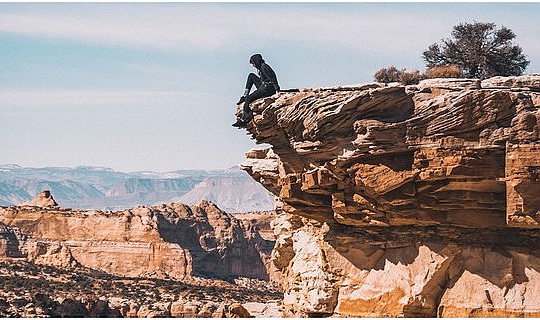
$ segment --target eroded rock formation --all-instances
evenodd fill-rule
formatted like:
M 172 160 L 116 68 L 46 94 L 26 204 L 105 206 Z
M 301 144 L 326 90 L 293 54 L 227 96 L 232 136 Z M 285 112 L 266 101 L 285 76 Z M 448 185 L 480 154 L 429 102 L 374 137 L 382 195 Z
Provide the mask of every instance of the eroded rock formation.
M 28 206 L 47 207 L 53 207 L 58 206 L 58 205 L 51 194 L 49 190 L 44 190 L 35 198 L 29 201 L 22 203 L 21 206 Z
M 538 232 L 540 217 L 540 74 L 517 77 L 497 77 L 482 81 L 471 79 L 430 79 L 413 86 L 370 84 L 356 86 L 304 89 L 297 93 L 282 93 L 254 103 L 255 119 L 246 129 L 257 142 L 271 144 L 271 149 L 251 150 L 241 167 L 281 200 L 284 216 L 274 224 L 277 240 L 273 256 L 274 265 L 281 271 L 285 295 L 284 303 L 293 315 L 386 316 L 540 316 L 536 295 L 540 295 L 540 257 Z
M 149 207 L 141 206 L 119 212 L 83 211 L 55 207 L 23 206 L 0 207 L 0 257 L 23 258 L 36 263 L 65 267 L 82 266 L 121 276 L 136 277 L 144 276 L 180 279 L 192 276 L 224 278 L 242 277 L 268 279 L 267 262 L 273 242 L 262 239 L 257 230 L 248 222 L 244 222 L 221 210 L 210 202 L 202 201 L 194 206 L 172 204 Z

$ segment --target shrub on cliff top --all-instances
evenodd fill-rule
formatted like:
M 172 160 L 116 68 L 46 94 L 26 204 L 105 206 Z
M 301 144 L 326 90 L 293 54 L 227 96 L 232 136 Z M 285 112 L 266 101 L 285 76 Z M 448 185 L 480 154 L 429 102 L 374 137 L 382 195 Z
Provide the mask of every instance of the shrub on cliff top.
M 418 84 L 418 82 L 424 78 L 423 74 L 419 70 L 408 71 L 405 69 L 398 70 L 395 66 L 391 66 L 382 68 L 377 71 L 374 75 L 375 81 L 382 83 L 398 82 L 405 85 Z
M 428 68 L 454 64 L 462 68 L 466 77 L 483 79 L 495 76 L 517 76 L 522 74 L 530 61 L 526 60 L 526 56 L 522 52 L 522 48 L 511 41 L 516 37 L 512 30 L 503 26 L 499 29 L 495 31 L 495 23 L 489 23 L 473 22 L 475 23 L 463 23 L 455 26 L 452 32 L 453 39 L 442 40 L 442 44 L 433 43 L 423 54 L 423 58 Z
M 399 76 L 398 79 L 401 84 L 407 85 L 411 85 L 418 84 L 421 80 L 425 78 L 425 77 L 419 70 L 415 70 L 411 71 L 402 70 L 402 71 Z

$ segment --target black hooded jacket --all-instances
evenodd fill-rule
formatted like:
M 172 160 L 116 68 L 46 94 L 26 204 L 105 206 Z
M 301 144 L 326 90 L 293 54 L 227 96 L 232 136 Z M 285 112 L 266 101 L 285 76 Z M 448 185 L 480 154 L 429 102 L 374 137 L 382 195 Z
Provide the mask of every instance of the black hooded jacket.
M 276 92 L 280 90 L 276 74 L 270 66 L 266 64 L 264 60 L 260 54 L 256 54 L 250 57 L 250 62 L 257 68 L 259 72 L 259 76 L 263 85 L 267 84 L 271 84 L 276 91 Z

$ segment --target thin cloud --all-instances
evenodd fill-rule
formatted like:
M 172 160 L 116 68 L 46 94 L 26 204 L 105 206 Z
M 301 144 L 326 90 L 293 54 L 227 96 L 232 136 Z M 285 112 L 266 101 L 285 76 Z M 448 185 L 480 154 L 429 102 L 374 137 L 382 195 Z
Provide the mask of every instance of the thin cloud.
M 17 7 L 9 13 L 0 13 L 0 32 L 5 32 L 57 39 L 63 39 L 111 45 L 192 51 L 220 50 L 246 46 L 257 47 L 285 42 L 316 46 L 333 46 L 376 53 L 380 52 L 399 53 L 408 48 L 422 48 L 449 35 L 452 26 L 472 16 L 481 21 L 482 17 L 473 12 L 451 11 L 431 6 L 399 7 L 370 4 L 361 7 L 349 4 L 330 6 L 291 4 L 258 5 L 254 4 L 237 5 L 195 4 L 97 4 L 33 6 L 29 5 Z
M 413 45 L 421 39 L 421 33 L 436 32 L 437 18 L 425 22 L 432 27 L 428 31 L 418 27 L 418 20 L 402 14 L 394 14 L 381 23 L 380 18 L 369 13 L 357 15 L 345 13 L 336 18 L 336 11 L 326 12 L 318 8 L 292 9 L 277 7 L 265 10 L 258 10 L 252 6 L 230 8 L 209 6 L 205 7 L 156 7 L 151 10 L 127 6 L 121 11 L 122 6 L 85 8 L 72 7 L 67 10 L 41 10 L 22 13 L 0 13 L 0 31 L 56 39 L 63 39 L 120 46 L 129 46 L 184 50 L 186 51 L 213 50 L 245 45 L 256 46 L 277 41 L 290 41 L 294 43 L 310 43 L 318 45 L 338 45 L 346 48 L 378 50 L 398 50 L 405 45 Z
M 189 92 L 145 91 L 139 91 L 135 92 L 129 91 L 90 91 L 68 90 L 49 90 L 45 91 L 37 90 L 5 90 L 0 92 L 0 101 L 8 101 L 1 108 L 32 106 L 47 107 L 67 107 L 90 106 L 110 106 L 112 107 L 122 105 L 151 105 L 163 103 L 177 103 L 195 97 L 199 97 L 204 94 Z
M 473 19 L 491 21 L 490 13 L 458 10 L 451 10 L 447 7 L 428 6 L 400 7 L 366 4 L 366 8 L 350 4 L 330 6 L 308 5 L 259 5 L 255 4 L 235 5 L 195 4 L 101 4 L 97 3 L 55 7 L 54 5 L 43 7 L 21 6 L 9 13 L 0 13 L 0 31 L 54 39 L 63 39 L 108 45 L 171 50 L 188 53 L 224 51 L 236 48 L 257 48 L 290 44 L 305 47 L 324 47 L 357 52 L 374 56 L 420 55 L 429 45 L 449 36 L 455 24 Z M 526 52 L 533 57 L 540 54 L 535 34 L 524 33 L 517 35 Z M 528 30 L 529 22 L 514 16 L 505 17 L 504 24 L 517 31 L 519 26 Z
M 171 68 L 170 66 L 145 61 L 137 63 L 131 63 L 119 62 L 117 65 L 131 71 L 148 75 L 154 75 L 164 77 L 177 77 L 182 75 L 181 71 L 177 68 Z
M 164 21 L 158 17 L 144 17 L 140 19 L 130 16 L 123 15 L 114 17 L 106 16 L 90 18 L 80 15 L 73 14 L 68 16 L 53 14 L 48 15 L 40 14 L 0 14 L 0 32 L 12 33 L 56 39 L 62 39 L 94 43 L 103 43 L 115 46 L 132 46 L 158 48 L 186 48 L 211 49 L 222 46 L 224 41 L 231 37 L 225 31 L 208 24 L 196 24 L 188 22 L 174 21 Z M 203 35 L 213 35 L 207 38 Z

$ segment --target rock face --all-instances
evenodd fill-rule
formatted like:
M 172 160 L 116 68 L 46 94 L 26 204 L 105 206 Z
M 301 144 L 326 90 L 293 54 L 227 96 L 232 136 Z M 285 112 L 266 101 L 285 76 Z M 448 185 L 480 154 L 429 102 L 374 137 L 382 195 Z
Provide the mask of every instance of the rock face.
M 141 206 L 119 212 L 81 211 L 56 207 L 48 208 L 25 206 L 0 207 L 0 257 L 23 258 L 36 263 L 53 265 L 58 267 L 83 266 L 120 276 L 135 277 L 146 276 L 179 279 L 192 276 L 224 278 L 242 277 L 268 279 L 267 260 L 274 242 L 263 240 L 256 229 L 248 222 L 243 222 L 222 211 L 210 202 L 202 201 L 194 206 L 173 204 L 150 207 Z
M 273 256 L 274 265 L 281 271 L 285 295 L 284 303 L 293 315 L 385 316 L 439 316 L 458 317 L 481 316 L 539 316 L 540 311 L 535 298 L 540 292 L 540 257 L 538 231 L 540 219 L 540 74 L 517 77 L 497 77 L 482 81 L 471 79 L 429 79 L 415 86 L 372 84 L 355 86 L 309 89 L 269 97 L 252 104 L 256 116 L 247 129 L 257 142 L 271 144 L 271 149 L 250 151 L 241 167 L 279 198 L 284 216 L 274 224 L 277 240 Z

